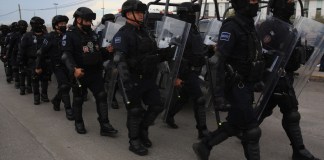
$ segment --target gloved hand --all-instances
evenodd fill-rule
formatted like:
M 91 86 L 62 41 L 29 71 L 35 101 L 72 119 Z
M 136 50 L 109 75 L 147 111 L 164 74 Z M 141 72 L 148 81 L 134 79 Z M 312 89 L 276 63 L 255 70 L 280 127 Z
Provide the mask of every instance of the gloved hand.
M 227 111 L 231 108 L 231 104 L 223 97 L 216 97 L 214 100 L 215 110 L 220 111 Z
M 172 46 L 165 48 L 159 50 L 159 56 L 162 62 L 163 61 L 168 61 L 172 59 L 175 53 L 176 48 L 175 46 L 171 47 Z

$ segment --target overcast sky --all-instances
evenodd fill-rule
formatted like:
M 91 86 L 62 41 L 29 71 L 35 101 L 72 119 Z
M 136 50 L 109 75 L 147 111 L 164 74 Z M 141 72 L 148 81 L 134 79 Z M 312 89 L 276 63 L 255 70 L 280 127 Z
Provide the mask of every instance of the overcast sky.
M 18 4 L 20 4 L 21 11 L 22 15 L 22 19 L 27 21 L 29 23 L 30 19 L 35 15 L 41 17 L 45 20 L 45 25 L 50 25 L 52 17 L 56 15 L 56 6 L 57 8 L 57 14 L 67 15 L 70 19 L 69 23 L 72 23 L 73 19 L 72 15 L 73 15 L 74 11 L 79 7 L 88 7 L 94 11 L 97 15 L 97 21 L 100 20 L 103 14 L 103 2 L 105 7 L 104 14 L 111 13 L 117 13 L 119 8 L 121 8 L 122 4 L 125 0 L 0 0 L 1 3 L 0 8 L 0 24 L 9 24 L 14 21 L 18 21 L 19 19 Z M 183 2 L 189 0 L 171 0 L 171 2 Z M 153 0 L 142 0 L 142 2 L 147 3 Z M 165 0 L 161 0 L 161 2 L 165 2 Z

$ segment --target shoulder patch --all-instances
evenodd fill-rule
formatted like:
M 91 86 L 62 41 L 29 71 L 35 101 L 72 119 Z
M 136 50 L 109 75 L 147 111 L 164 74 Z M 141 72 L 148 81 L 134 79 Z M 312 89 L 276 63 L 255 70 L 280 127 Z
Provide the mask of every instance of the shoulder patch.
M 220 40 L 227 41 L 231 40 L 230 39 L 231 33 L 227 32 L 222 32 L 220 36 Z
M 66 35 L 64 35 L 62 39 L 62 46 L 66 46 Z
M 116 37 L 115 40 L 116 45 L 117 43 L 121 43 L 121 37 Z
M 46 39 L 44 39 L 43 42 L 44 45 L 47 45 L 48 44 L 48 40 Z

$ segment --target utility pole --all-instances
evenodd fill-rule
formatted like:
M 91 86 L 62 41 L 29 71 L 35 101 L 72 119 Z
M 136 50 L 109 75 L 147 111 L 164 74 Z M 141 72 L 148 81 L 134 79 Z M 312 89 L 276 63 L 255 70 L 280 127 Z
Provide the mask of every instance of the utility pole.
M 104 8 L 105 10 L 104 5 L 104 0 L 103 1 L 103 8 L 101 8 L 103 11 L 103 16 L 104 14 Z
M 55 4 L 56 16 L 57 14 L 57 7 L 58 3 L 53 3 L 54 6 Z
M 20 4 L 18 4 L 19 17 L 21 21 L 22 20 L 21 13 L 21 11 Z

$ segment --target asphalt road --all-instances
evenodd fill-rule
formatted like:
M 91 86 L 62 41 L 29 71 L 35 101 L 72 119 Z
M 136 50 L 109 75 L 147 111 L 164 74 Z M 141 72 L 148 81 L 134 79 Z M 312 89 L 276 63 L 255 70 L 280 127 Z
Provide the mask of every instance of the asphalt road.
M 134 154 L 128 150 L 128 142 L 126 124 L 126 111 L 124 106 L 117 110 L 110 109 L 109 115 L 112 124 L 119 130 L 119 134 L 115 137 L 103 137 L 99 135 L 99 124 L 96 119 L 97 115 L 95 108 L 95 104 L 91 95 L 89 99 L 84 105 L 84 120 L 88 133 L 84 135 L 77 134 L 74 129 L 74 122 L 66 120 L 64 111 L 54 112 L 50 103 L 43 103 L 37 106 L 33 105 L 33 99 L 31 94 L 20 96 L 18 90 L 14 89 L 13 84 L 6 84 L 5 77 L 2 65 L 0 68 L 0 160 L 102 160 L 104 159 L 111 160 L 195 160 L 196 158 L 191 147 L 193 143 L 198 141 L 192 109 L 188 106 L 177 115 L 176 120 L 180 128 L 176 130 L 168 128 L 162 121 L 160 116 L 156 121 L 155 125 L 150 128 L 150 136 L 154 146 L 149 151 L 149 155 L 141 157 Z M 300 98 L 300 111 L 302 115 L 301 125 L 306 147 L 315 155 L 324 160 L 324 83 L 314 82 L 310 82 L 304 90 Z M 264 160 L 287 160 L 291 159 L 292 152 L 289 141 L 281 126 L 281 114 L 277 108 L 273 115 L 264 121 L 261 126 L 262 130 L 262 137 L 260 141 L 261 151 L 261 158 Z M 236 138 L 231 138 L 212 149 L 210 160 L 239 160 L 244 159 L 243 150 L 239 140 Z M 216 129 L 216 125 L 214 115 L 208 111 L 208 126 L 210 130 Z M 53 97 L 56 86 L 56 82 L 51 82 L 49 92 L 49 97 Z M 225 112 L 222 117 L 226 116 Z

